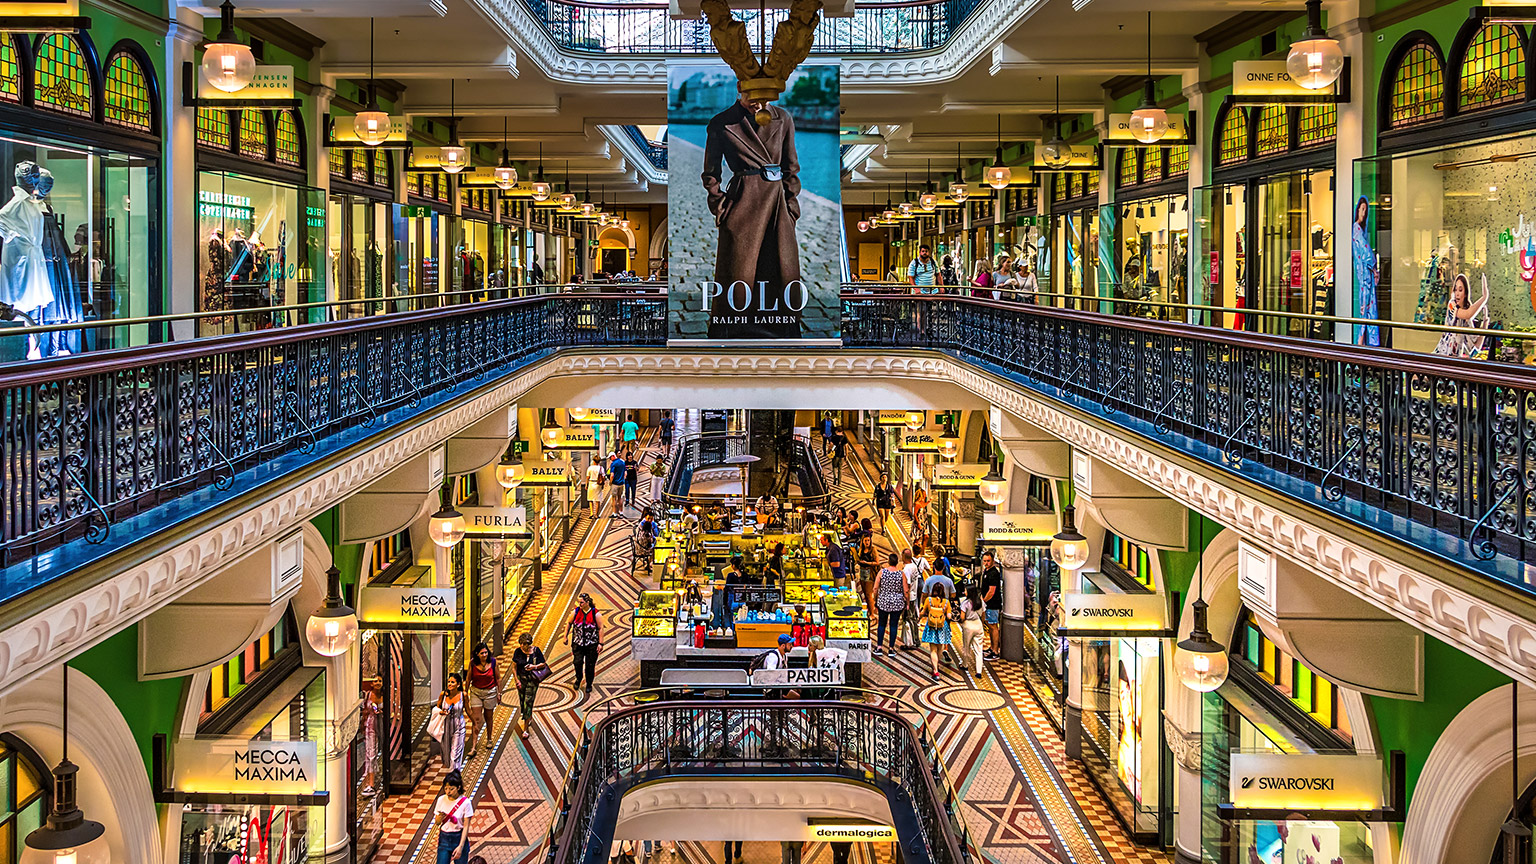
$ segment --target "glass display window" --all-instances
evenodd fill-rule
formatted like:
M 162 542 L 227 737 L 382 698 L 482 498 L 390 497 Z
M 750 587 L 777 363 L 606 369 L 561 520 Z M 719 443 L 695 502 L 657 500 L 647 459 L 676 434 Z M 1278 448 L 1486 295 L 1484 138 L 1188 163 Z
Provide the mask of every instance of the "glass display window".
M 1256 263 L 1254 308 L 1277 312 L 1294 312 L 1313 315 L 1333 315 L 1333 200 L 1334 174 L 1331 169 L 1270 175 L 1257 183 L 1255 207 L 1263 230 Z M 1325 339 L 1332 338 L 1332 327 L 1321 321 L 1264 314 L 1255 318 L 1252 329 L 1277 335 Z
M 460 218 L 456 220 L 456 238 L 453 259 L 453 289 L 461 291 L 483 291 L 487 284 L 487 270 L 491 257 L 491 224 L 479 219 Z
M 1054 293 L 1085 296 L 1097 296 L 1099 253 L 1099 214 L 1097 204 L 1089 207 L 1074 208 L 1053 216 L 1054 236 L 1052 244 L 1057 266 L 1052 268 L 1048 262 L 1043 269 L 1050 270 Z M 1064 298 L 1054 298 L 1062 303 L 1066 302 Z M 1063 177 L 1076 177 L 1070 174 Z
M 1189 203 L 1186 195 L 1171 195 L 1129 201 L 1112 208 L 1111 216 L 1118 216 L 1119 262 L 1116 296 L 1130 301 L 1150 301 L 1148 305 L 1133 304 L 1117 305 L 1116 312 L 1166 320 L 1182 318 L 1180 311 L 1150 303 L 1188 303 Z M 1101 225 L 1106 223 L 1101 213 Z
M 198 253 L 200 286 L 199 310 L 207 312 L 251 310 L 322 301 L 326 250 L 325 203 L 320 190 L 229 172 L 201 171 L 198 175 L 197 204 L 199 235 Z M 246 314 L 200 318 L 200 335 L 248 331 L 275 326 L 289 320 L 286 315 Z
M 419 206 L 394 205 L 392 212 L 392 223 L 394 250 L 393 280 L 389 287 L 389 296 L 415 295 L 437 293 L 444 289 L 441 282 L 442 242 L 441 233 L 447 217 L 434 210 Z

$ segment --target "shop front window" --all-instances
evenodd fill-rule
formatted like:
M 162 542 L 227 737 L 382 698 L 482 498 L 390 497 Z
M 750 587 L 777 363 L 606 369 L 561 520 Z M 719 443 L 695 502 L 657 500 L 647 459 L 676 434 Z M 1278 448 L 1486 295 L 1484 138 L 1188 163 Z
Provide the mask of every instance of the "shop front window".
M 257 330 L 297 320 L 279 313 L 249 312 L 270 307 L 323 301 L 323 285 L 316 279 L 325 272 L 325 203 L 320 191 L 230 172 L 201 171 L 198 176 L 199 266 L 201 287 L 200 309 L 205 312 L 240 312 L 244 313 L 201 318 L 202 335 Z
M 52 778 L 28 747 L 9 735 L 0 735 L 0 861 L 13 862 L 18 860 L 26 836 L 42 826 L 48 805 L 48 787 L 45 782 Z
M 1331 170 L 1282 174 L 1265 178 L 1257 187 L 1257 204 L 1262 232 L 1257 308 L 1272 312 L 1292 312 L 1313 315 L 1331 315 L 1333 311 L 1333 174 Z M 1263 314 L 1254 322 L 1254 329 L 1273 334 L 1327 339 L 1332 336 L 1332 328 L 1317 320 Z
M 1100 789 L 1134 836 L 1156 841 L 1160 833 L 1161 723 L 1160 645 L 1158 639 L 1142 638 L 1085 639 L 1082 643 L 1083 702 L 1084 762 Z
M 1189 303 L 1186 287 L 1189 249 L 1189 226 L 1188 199 L 1184 194 L 1136 200 L 1119 205 L 1120 267 L 1116 296 L 1133 301 L 1148 301 L 1146 305 L 1134 304 L 1116 305 L 1117 312 L 1167 320 L 1180 317 L 1179 311 L 1152 303 Z

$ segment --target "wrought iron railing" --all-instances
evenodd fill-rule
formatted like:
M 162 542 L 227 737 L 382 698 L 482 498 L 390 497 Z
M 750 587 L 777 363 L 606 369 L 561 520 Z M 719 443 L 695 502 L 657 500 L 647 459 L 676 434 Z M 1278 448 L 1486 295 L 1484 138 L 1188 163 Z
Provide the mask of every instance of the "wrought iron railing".
M 622 127 L 625 133 L 629 138 L 646 157 L 653 167 L 662 171 L 666 171 L 668 166 L 668 150 L 664 143 L 654 142 L 647 138 L 636 125 L 626 125 Z
M 1469 541 L 1473 555 L 1488 561 L 1503 553 L 1530 562 L 1536 549 L 1536 378 L 1525 367 L 1031 305 L 941 295 L 845 294 L 844 345 L 854 348 L 938 348 L 1057 398 L 1090 403 L 1121 425 L 1203 451 L 1216 461 L 1307 501 L 1423 545 L 1440 545 L 1421 530 L 1426 527 Z M 1528 589 L 1532 586 L 1517 566 L 1508 577 Z
M 981 864 L 963 820 L 957 791 L 948 782 L 931 741 L 896 710 L 860 702 L 801 700 L 740 701 L 716 699 L 707 701 L 660 701 L 600 714 L 592 725 L 585 726 L 557 801 L 542 860 L 544 864 L 592 864 L 606 860 L 622 791 L 639 783 L 664 777 L 712 774 L 821 777 L 856 780 L 887 793 L 899 824 L 904 805 L 910 805 L 910 832 L 901 837 L 904 860 L 925 864 Z
M 667 3 L 582 0 L 526 0 L 528 7 L 556 44 L 567 50 L 605 54 L 717 54 L 705 20 L 672 20 Z M 822 17 L 810 53 L 827 55 L 880 54 L 929 51 L 943 48 L 966 20 L 985 0 L 911 0 L 859 6 L 851 18 Z M 749 40 L 757 54 L 764 53 L 763 36 L 771 42 L 776 26 L 787 17 L 787 9 L 769 9 L 761 13 L 757 10 L 738 10 L 735 16 L 746 24 Z

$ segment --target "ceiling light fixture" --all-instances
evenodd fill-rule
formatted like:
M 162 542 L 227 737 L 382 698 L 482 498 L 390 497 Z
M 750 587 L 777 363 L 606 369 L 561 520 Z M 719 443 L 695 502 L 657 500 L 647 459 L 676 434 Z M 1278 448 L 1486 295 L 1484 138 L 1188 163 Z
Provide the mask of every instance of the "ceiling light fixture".
M 1001 113 L 997 119 L 997 142 L 993 165 L 986 171 L 986 183 L 995 190 L 1002 190 L 1010 184 L 1012 177 L 1011 169 L 1003 163 L 1001 140 Z
M 937 197 L 934 190 L 931 171 L 931 159 L 927 160 L 928 169 L 923 193 L 919 197 L 919 207 L 926 212 L 933 212 L 937 207 Z
M 531 198 L 536 202 L 542 202 L 548 200 L 551 194 L 551 185 L 545 181 L 542 169 L 542 140 L 539 144 L 539 160 L 532 188 Z
M 430 537 L 435 544 L 444 548 L 451 548 L 463 539 L 466 533 L 466 523 L 463 515 L 449 503 L 450 491 L 454 484 L 450 481 L 445 483 L 440 492 L 441 508 L 430 517 L 428 528 Z
M 69 667 L 62 667 L 63 675 L 62 729 L 63 753 L 60 763 L 52 769 L 53 785 L 52 811 L 48 814 L 45 825 L 28 833 L 18 864 L 110 864 L 111 850 L 104 836 L 106 828 L 100 823 L 87 820 L 77 803 L 78 779 L 78 766 L 69 761 L 68 704 Z
M 1007 481 L 999 472 L 997 465 L 997 460 L 994 458 L 990 460 L 989 472 L 982 480 L 978 488 L 978 493 L 984 502 L 993 507 L 1001 505 L 1007 497 Z
M 518 178 L 518 173 L 509 160 L 509 154 L 507 134 L 507 118 L 503 117 L 503 146 L 501 162 L 493 171 L 494 184 L 503 191 L 509 190 L 516 185 Z
M 1152 16 L 1149 10 L 1147 16 L 1147 73 L 1145 81 L 1142 102 L 1131 114 L 1131 134 L 1139 143 L 1152 144 L 1164 138 L 1168 130 L 1168 116 L 1166 111 L 1156 103 L 1155 84 L 1152 75 Z
M 240 41 L 234 27 L 234 16 L 235 8 L 230 0 L 224 0 L 220 7 L 221 28 L 216 38 L 205 46 L 201 67 L 205 79 L 214 87 L 225 92 L 238 92 L 249 84 L 254 74 L 255 62 L 252 49 Z
M 1306 0 L 1307 26 L 1300 38 L 1290 46 L 1286 61 L 1287 71 L 1293 81 L 1299 86 L 1309 90 L 1323 90 L 1336 82 L 1343 70 L 1344 56 L 1339 40 L 1329 35 L 1323 28 L 1321 22 L 1321 0 Z
M 890 184 L 888 184 L 887 196 L 887 200 L 884 211 L 882 212 L 881 217 L 886 223 L 892 223 L 897 219 L 897 215 L 892 206 L 890 195 Z
M 1055 86 L 1055 97 L 1054 132 L 1052 138 L 1042 145 L 1041 152 L 1041 158 L 1046 166 L 1059 169 L 1069 165 L 1072 157 L 1070 145 L 1062 138 L 1060 119 L 1060 79 L 1057 75 Z
M 559 205 L 561 210 L 568 211 L 576 209 L 576 196 L 571 190 L 570 174 L 569 167 L 569 160 L 565 161 L 565 182 L 564 186 L 565 190 L 559 197 Z
M 390 116 L 379 108 L 377 100 L 377 90 L 375 77 L 375 46 L 374 19 L 370 18 L 370 44 L 368 102 L 368 108 L 354 116 L 354 130 L 360 141 L 369 146 L 377 146 L 388 139 L 392 123 Z
M 449 124 L 450 132 L 448 145 L 440 148 L 440 168 L 447 173 L 456 174 L 460 172 L 467 166 L 467 149 L 459 145 L 457 130 L 458 119 L 456 115 L 455 84 L 455 79 L 450 79 L 450 113 Z
M 949 185 L 949 192 L 953 201 L 958 204 L 963 204 L 968 197 L 969 193 L 967 185 L 963 180 L 964 172 L 960 144 L 957 140 L 957 156 L 956 179 Z
M 1175 675 L 1189 688 L 1197 692 L 1210 692 L 1220 687 L 1227 677 L 1229 669 L 1229 660 L 1224 647 L 1213 639 L 1208 622 L 1208 606 L 1203 598 L 1204 544 L 1203 520 L 1198 523 L 1199 578 L 1197 599 L 1192 607 L 1193 619 L 1190 636 L 1175 646 L 1173 661 Z
M 1083 568 L 1088 563 L 1089 551 L 1086 537 L 1079 532 L 1075 525 L 1075 506 L 1067 505 L 1063 509 L 1061 530 L 1053 536 L 1050 548 L 1051 559 L 1065 572 L 1074 572 Z
M 590 217 L 594 215 L 596 209 L 590 198 L 590 174 L 584 175 L 584 188 L 582 196 L 582 201 L 580 209 L 582 217 Z

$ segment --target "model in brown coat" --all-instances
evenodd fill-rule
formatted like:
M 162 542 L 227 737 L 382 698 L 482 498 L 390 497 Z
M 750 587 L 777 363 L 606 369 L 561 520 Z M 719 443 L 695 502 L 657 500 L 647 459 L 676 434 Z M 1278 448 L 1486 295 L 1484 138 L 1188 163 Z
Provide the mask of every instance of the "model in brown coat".
M 795 227 L 800 214 L 798 195 L 801 188 L 792 117 L 782 108 L 743 96 L 708 123 L 702 180 L 719 232 L 715 276 L 717 296 L 710 297 L 710 338 L 797 338 L 800 334 L 800 311 L 806 303 L 807 291 L 802 283 Z M 734 176 L 721 189 L 722 160 Z M 763 111 L 770 122 L 760 125 L 755 118 Z

